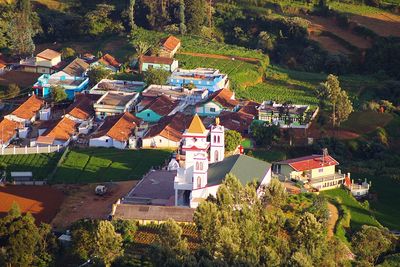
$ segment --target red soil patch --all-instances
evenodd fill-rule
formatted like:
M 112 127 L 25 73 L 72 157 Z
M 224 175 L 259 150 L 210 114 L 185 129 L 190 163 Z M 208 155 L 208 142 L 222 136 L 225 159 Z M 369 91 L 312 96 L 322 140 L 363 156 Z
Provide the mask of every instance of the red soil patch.
M 363 16 L 359 15 L 353 15 L 350 19 L 370 29 L 379 35 L 384 37 L 391 36 L 395 36 L 400 37 L 400 16 L 393 14 L 384 12 L 380 13 L 368 14 Z
M 344 29 L 338 26 L 334 19 L 316 16 L 307 15 L 303 17 L 311 22 L 311 24 L 308 28 L 310 35 L 317 35 L 323 31 L 330 32 L 335 35 L 345 40 L 354 46 L 360 49 L 366 49 L 371 47 L 372 43 L 368 40 L 351 32 L 351 29 Z
M 63 201 L 64 197 L 62 192 L 50 186 L 25 186 L 7 185 L 9 186 L 0 187 L 0 217 L 5 216 L 15 201 L 18 204 L 22 213 L 30 212 L 35 218 L 37 223 L 41 222 L 50 223 L 57 213 Z

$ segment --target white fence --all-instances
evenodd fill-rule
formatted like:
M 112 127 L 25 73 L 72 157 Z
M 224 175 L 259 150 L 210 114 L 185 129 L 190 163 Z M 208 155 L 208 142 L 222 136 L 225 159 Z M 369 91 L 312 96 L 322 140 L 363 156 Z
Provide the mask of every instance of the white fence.
M 28 147 L 27 146 L 23 147 L 15 147 L 5 148 L 1 148 L 1 155 L 12 155 L 31 154 L 35 154 L 48 153 L 59 152 L 62 148 L 63 147 L 59 145 L 55 146 L 49 145 L 48 146 L 44 146 Z

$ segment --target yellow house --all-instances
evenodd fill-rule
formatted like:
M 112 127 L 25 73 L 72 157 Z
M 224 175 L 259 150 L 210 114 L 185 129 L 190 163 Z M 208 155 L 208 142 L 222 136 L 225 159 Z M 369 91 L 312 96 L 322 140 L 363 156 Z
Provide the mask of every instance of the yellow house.
M 61 63 L 61 53 L 58 52 L 50 49 L 46 49 L 38 54 L 34 57 L 29 58 L 21 60 L 20 63 L 20 69 L 23 71 L 28 72 L 48 74 L 51 74 L 55 72 L 55 67 L 57 67 L 57 65 Z
M 292 180 L 301 182 L 319 191 L 340 187 L 339 186 L 344 183 L 345 175 L 340 172 L 336 172 L 336 166 L 340 164 L 331 156 L 324 152 L 322 155 L 313 155 L 291 159 L 286 160 L 274 163 L 273 170 L 282 180 Z

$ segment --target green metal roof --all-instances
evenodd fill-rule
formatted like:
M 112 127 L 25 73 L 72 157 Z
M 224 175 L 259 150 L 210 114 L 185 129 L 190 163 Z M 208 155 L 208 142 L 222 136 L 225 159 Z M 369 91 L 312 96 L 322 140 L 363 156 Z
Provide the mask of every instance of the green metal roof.
M 221 184 L 227 173 L 231 173 L 236 176 L 243 185 L 245 185 L 255 180 L 259 183 L 266 174 L 271 167 L 270 163 L 251 157 L 244 155 L 234 155 L 224 159 L 223 161 L 215 163 L 210 164 L 208 171 L 208 182 L 207 186 L 211 186 Z

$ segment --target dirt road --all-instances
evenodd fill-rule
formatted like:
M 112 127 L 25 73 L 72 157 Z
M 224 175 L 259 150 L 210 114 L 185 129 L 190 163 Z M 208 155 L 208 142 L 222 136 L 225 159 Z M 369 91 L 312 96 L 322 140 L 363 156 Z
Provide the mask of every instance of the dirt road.
M 328 222 L 328 237 L 330 238 L 335 235 L 334 234 L 335 226 L 339 216 L 338 211 L 338 209 L 333 204 L 329 203 L 328 202 L 328 207 L 330 215 Z

